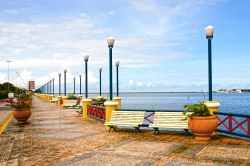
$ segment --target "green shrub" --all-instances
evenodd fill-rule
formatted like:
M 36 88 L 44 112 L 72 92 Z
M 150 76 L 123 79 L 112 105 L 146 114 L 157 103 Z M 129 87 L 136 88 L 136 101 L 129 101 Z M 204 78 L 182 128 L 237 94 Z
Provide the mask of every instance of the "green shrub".
M 4 99 L 8 98 L 8 90 L 0 90 L 0 99 Z
M 32 105 L 28 104 L 17 102 L 18 103 L 13 103 L 11 104 L 12 108 L 21 109 L 28 109 L 32 107 L 30 106 Z
M 197 104 L 184 105 L 185 110 L 184 110 L 183 114 L 186 115 L 186 119 L 192 118 L 194 116 L 211 116 L 211 115 L 206 105 L 202 102 L 201 102 Z
M 69 94 L 68 97 L 68 99 L 75 100 L 73 99 L 77 99 L 77 97 L 75 95 L 71 94 Z

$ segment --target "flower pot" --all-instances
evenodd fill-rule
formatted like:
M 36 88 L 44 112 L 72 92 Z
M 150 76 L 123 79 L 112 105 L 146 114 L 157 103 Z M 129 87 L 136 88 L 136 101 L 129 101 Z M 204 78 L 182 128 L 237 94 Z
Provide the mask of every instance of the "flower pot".
M 32 104 L 32 99 L 31 98 L 29 99 L 25 99 L 24 102 L 26 104 Z
M 207 141 L 211 139 L 211 137 L 212 133 L 216 130 L 218 123 L 218 121 L 216 117 L 214 116 L 193 116 L 190 120 L 189 118 L 188 125 L 190 129 L 191 129 L 195 137 L 195 140 L 202 141 Z
M 27 121 L 31 115 L 31 110 L 29 109 L 19 109 L 13 108 L 13 114 L 14 118 L 19 122 L 17 123 L 21 123 L 23 124 L 27 123 Z

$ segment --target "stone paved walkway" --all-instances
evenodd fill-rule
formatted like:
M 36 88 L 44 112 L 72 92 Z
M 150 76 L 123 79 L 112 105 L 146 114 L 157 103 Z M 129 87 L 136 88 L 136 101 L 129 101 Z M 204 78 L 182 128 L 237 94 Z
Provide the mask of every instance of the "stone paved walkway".
M 4 102 L 0 102 L 0 135 L 5 128 L 7 123 L 10 119 L 12 115 L 12 108 L 4 105 L 9 103 Z
M 56 105 L 35 97 L 33 103 L 32 116 L 29 121 L 30 123 L 24 126 L 17 125 L 13 118 L 7 128 L 0 136 L 0 166 L 15 165 L 39 165 L 43 166 L 47 165 L 62 166 L 70 165 L 74 166 L 91 165 L 115 165 L 113 166 L 125 165 L 179 165 L 250 165 L 250 142 L 221 136 L 216 136 L 208 143 L 201 143 L 194 140 L 192 136 L 187 136 L 183 133 L 166 132 L 159 135 L 154 135 L 152 131 L 145 131 L 142 133 L 134 133 L 130 130 L 121 130 L 108 133 L 103 124 L 93 119 L 85 119 L 78 117 L 74 109 L 59 109 Z

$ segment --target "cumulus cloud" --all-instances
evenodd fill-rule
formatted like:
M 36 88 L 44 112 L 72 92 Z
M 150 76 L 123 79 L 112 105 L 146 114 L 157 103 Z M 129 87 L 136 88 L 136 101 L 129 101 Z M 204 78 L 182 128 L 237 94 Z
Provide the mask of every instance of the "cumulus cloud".
M 66 68 L 68 69 L 67 78 L 67 83 L 73 83 L 73 76 L 78 76 L 82 73 L 84 65 L 83 56 L 86 51 L 91 53 L 89 64 L 89 84 L 96 84 L 98 80 L 94 72 L 101 66 L 105 69 L 108 65 L 108 51 L 106 39 L 110 34 L 117 38 L 115 44 L 113 51 L 113 56 L 114 60 L 119 59 L 122 63 L 121 67 L 125 70 L 144 68 L 149 68 L 172 61 L 183 59 L 189 54 L 178 49 L 181 46 L 185 47 L 191 31 L 190 31 L 192 24 L 188 22 L 195 17 L 186 17 L 198 12 L 204 6 L 208 4 L 212 5 L 219 0 L 204 1 L 198 1 L 194 0 L 186 1 L 181 1 L 133 0 L 123 8 L 127 8 L 132 12 L 126 15 L 115 9 L 109 10 L 100 8 L 97 14 L 87 14 L 87 12 L 75 13 L 61 15 L 53 12 L 45 13 L 39 8 L 29 5 L 28 11 L 30 13 L 34 12 L 45 18 L 31 15 L 24 19 L 14 19 L 11 21 L 0 20 L 0 45 L 1 49 L 0 56 L 4 59 L 12 59 L 11 68 L 14 71 L 20 71 L 24 80 L 34 79 L 38 87 L 53 78 L 58 79 L 58 72 L 62 72 Z M 173 87 L 175 83 L 166 85 L 163 83 L 129 80 L 129 87 L 150 89 L 152 88 Z M 19 13 L 23 13 L 24 10 L 6 9 L 5 12 L 14 15 Z M 6 70 L 6 62 L 0 62 L 0 70 Z M 178 17 L 182 15 L 185 19 L 184 24 Z M 124 19 L 117 19 L 114 14 L 117 16 L 124 15 Z M 0 79 L 6 79 L 6 76 L 0 74 Z M 127 85 L 127 80 L 120 80 Z M 133 70 L 127 75 L 134 74 Z M 104 77 L 108 74 L 103 71 Z M 123 21 L 125 21 L 126 26 L 123 26 Z M 52 18 L 56 15 L 56 19 Z M 145 81 L 145 78 L 140 79 Z M 196 84 L 191 86 L 198 86 Z
M 7 80 L 7 75 L 1 72 L 0 73 L 0 83 L 6 82 Z

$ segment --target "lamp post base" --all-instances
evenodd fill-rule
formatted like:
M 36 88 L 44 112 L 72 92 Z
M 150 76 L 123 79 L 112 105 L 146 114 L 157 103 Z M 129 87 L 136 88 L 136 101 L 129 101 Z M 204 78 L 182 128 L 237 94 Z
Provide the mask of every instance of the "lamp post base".
M 89 98 L 84 98 L 80 101 L 82 102 L 82 107 L 83 115 L 82 113 L 83 117 L 84 118 L 88 118 L 87 112 L 88 106 L 91 102 L 93 100 Z
M 217 101 L 204 101 L 204 103 L 208 108 L 209 112 L 213 115 L 213 113 L 219 111 L 220 103 Z
M 113 100 L 114 101 L 118 103 L 117 109 L 121 109 L 121 100 L 122 98 L 118 96 L 116 97 L 114 97 Z

